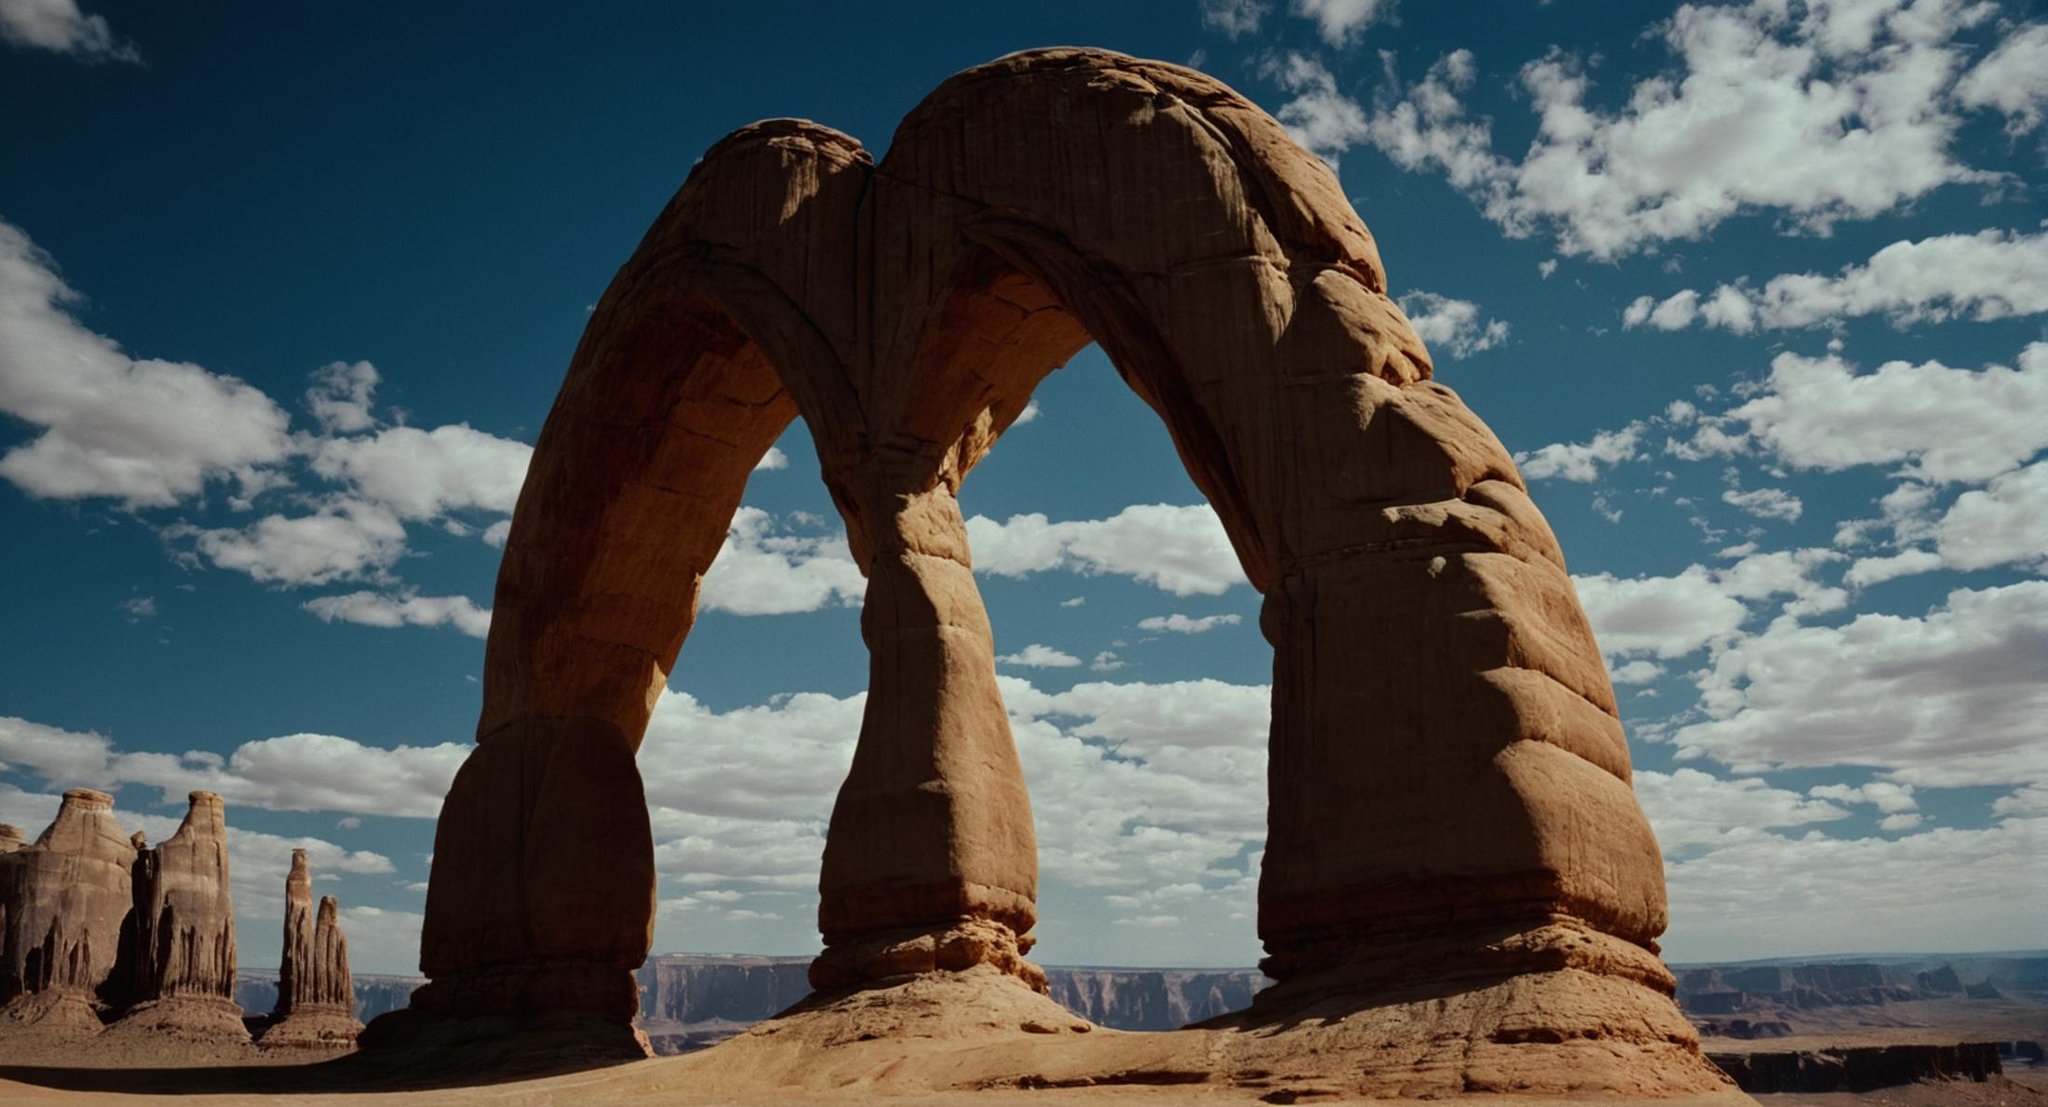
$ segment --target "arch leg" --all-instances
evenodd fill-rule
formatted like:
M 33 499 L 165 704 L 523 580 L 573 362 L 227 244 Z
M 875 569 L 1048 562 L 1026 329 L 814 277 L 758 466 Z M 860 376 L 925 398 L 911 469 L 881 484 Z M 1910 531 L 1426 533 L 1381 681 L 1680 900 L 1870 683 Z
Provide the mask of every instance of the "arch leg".
M 879 497 L 879 510 L 865 511 L 871 545 L 862 632 L 871 653 L 870 691 L 854 761 L 833 809 L 822 867 L 819 924 L 827 947 L 810 969 L 813 986 L 827 990 L 910 973 L 993 964 L 1044 991 L 1044 973 L 1023 960 L 1035 922 L 1036 846 L 1028 795 L 995 678 L 991 628 L 970 568 L 964 522 L 952 491 L 943 485 L 927 491 Z
M 421 969 L 431 980 L 413 993 L 411 1007 L 373 1020 L 360 1041 L 370 1048 L 447 1045 L 520 1033 L 523 1051 L 547 1047 L 549 1037 L 580 1056 L 645 1056 L 647 1040 L 631 1025 L 640 1005 L 633 970 L 643 962 L 652 940 L 655 882 L 652 836 L 632 743 L 613 723 L 591 718 L 552 718 L 512 723 L 483 738 L 459 771 L 439 817 L 422 940 Z

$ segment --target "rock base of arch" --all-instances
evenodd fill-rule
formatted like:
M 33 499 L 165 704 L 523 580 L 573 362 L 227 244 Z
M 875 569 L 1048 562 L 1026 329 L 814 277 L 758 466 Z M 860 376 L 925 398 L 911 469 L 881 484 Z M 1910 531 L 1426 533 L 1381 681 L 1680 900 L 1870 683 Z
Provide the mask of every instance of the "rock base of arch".
M 257 1039 L 257 1044 L 266 1049 L 336 1050 L 353 1048 L 364 1027 L 349 1011 L 338 1006 L 308 1005 L 293 1010 L 289 1015 L 265 1028 Z
M 808 973 L 812 987 L 822 993 L 883 983 L 898 983 L 913 975 L 937 972 L 960 972 L 984 965 L 1015 979 L 1041 996 L 1049 991 L 1045 971 L 1023 958 L 1036 940 L 999 921 L 969 917 L 927 926 L 866 934 L 829 945 L 813 962 Z
M 1248 1019 L 1237 1025 L 1214 1023 L 1165 1034 L 1124 1032 L 1094 1027 L 989 965 L 960 972 L 934 972 L 883 987 L 820 996 L 717 1047 L 669 1062 L 694 1090 L 711 1098 L 773 1088 L 793 1098 L 857 1088 L 874 1097 L 1132 1085 L 1186 1085 L 1248 1093 L 1277 1102 L 1361 1099 L 1405 1101 L 1451 1097 L 1546 1096 L 1569 1101 L 1754 1103 L 1703 1057 L 1667 997 L 1639 985 L 1578 969 L 1520 975 L 1478 987 L 1405 1000 L 1333 1000 L 1320 1013 L 1301 1011 L 1292 1019 Z
M 104 1032 L 110 1036 L 134 1036 L 152 1039 L 169 1038 L 200 1042 L 247 1043 L 250 1037 L 243 1020 L 243 1010 L 230 999 L 213 995 L 185 993 L 168 996 L 138 1004 Z
M 450 1084 L 463 1084 L 483 1078 L 508 1078 L 587 1069 L 653 1057 L 653 1051 L 645 1035 L 630 1024 L 587 1012 L 556 1010 L 530 1014 L 451 1016 L 414 1007 L 382 1014 L 364 1027 L 356 1040 L 360 1058 L 399 1073 L 431 1072 L 445 1076 Z

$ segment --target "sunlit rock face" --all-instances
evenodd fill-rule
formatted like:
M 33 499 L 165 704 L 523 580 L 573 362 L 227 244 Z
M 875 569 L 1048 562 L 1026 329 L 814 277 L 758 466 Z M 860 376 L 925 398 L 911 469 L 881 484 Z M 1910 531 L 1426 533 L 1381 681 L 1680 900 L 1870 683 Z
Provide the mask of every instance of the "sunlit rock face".
M 7 1022 L 81 1034 L 97 1034 L 102 1024 L 93 1010 L 114 971 L 125 923 L 132 910 L 132 879 L 138 847 L 113 817 L 111 795 L 87 789 L 67 790 L 55 820 L 32 844 L 20 844 L 19 833 L 7 839 L 14 847 L 0 846 L 0 998 Z
M 872 663 L 861 736 L 827 831 L 812 985 L 823 992 L 881 984 L 934 1010 L 959 990 L 892 984 L 945 974 L 1043 994 L 1046 974 L 1026 959 L 1037 918 L 1037 859 L 1030 802 L 1009 729 L 957 493 L 1049 372 L 1093 340 L 1164 423 L 1264 600 L 1260 626 L 1274 653 L 1268 825 L 1258 904 L 1269 987 L 1246 1013 L 1213 1025 L 1248 1068 L 1378 1051 L 1391 1075 L 1353 1090 L 1519 1089 L 1669 1095 L 1726 1087 L 1676 1008 L 1656 943 L 1667 921 L 1661 855 L 1635 797 L 1613 690 L 1554 538 L 1504 446 L 1446 386 L 1393 298 L 1374 241 L 1328 168 L 1242 95 L 1191 69 L 1094 50 L 1017 53 L 950 78 L 903 119 L 880 165 L 853 138 L 806 121 L 774 120 L 738 130 L 706 152 L 596 307 L 533 456 L 500 569 L 475 748 L 440 814 L 414 1008 L 378 1021 L 365 1043 L 451 1041 L 482 1015 L 632 1055 L 636 981 L 653 929 L 652 839 L 635 754 L 752 469 L 792 419 L 803 418 L 868 586 L 860 626 Z M 804 1015 L 806 1026 L 871 1016 L 828 1004 Z M 1020 1000 L 1049 1028 L 1070 1016 Z
M 188 811 L 176 833 L 157 847 L 138 849 L 132 873 L 133 906 L 124 960 L 130 969 L 125 1011 L 116 1027 L 121 1033 L 167 1033 L 191 1039 L 246 1042 L 250 1039 L 233 996 L 236 976 L 236 935 L 227 843 L 227 826 L 223 798 L 210 792 L 194 792 L 189 795 Z
M 362 1028 L 354 1014 L 356 998 L 349 966 L 346 939 L 339 927 L 338 904 L 334 896 L 321 897 L 316 913 L 311 896 L 312 881 L 306 849 L 294 849 L 286 884 L 286 912 L 275 1008 L 259 1042 L 266 1047 L 349 1048 Z

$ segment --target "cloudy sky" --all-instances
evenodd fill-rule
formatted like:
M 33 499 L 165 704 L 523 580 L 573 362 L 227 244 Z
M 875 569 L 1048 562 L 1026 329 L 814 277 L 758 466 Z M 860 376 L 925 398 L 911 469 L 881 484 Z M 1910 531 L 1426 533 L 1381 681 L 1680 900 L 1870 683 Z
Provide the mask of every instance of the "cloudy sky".
M 1439 370 L 1516 452 L 1564 547 L 1622 695 L 1642 796 L 1668 856 L 1672 959 L 2048 946 L 2048 10 L 2021 0 L 1792 0 L 1689 4 L 1508 0 L 1482 8 L 1373 0 L 842 6 L 625 4 L 512 19 L 494 6 L 178 5 L 0 0 L 0 606 L 0 819 L 39 833 L 67 785 L 114 789 L 125 824 L 164 837 L 193 787 L 229 800 L 244 963 L 274 965 L 287 847 L 303 843 L 345 910 L 359 970 L 410 971 L 438 802 L 470 739 L 498 551 L 534 440 L 591 306 L 702 149 L 754 118 L 807 115 L 884 149 L 897 119 L 949 73 L 1021 47 L 1082 42 L 1199 66 L 1246 92 L 1336 166 Z M 1042 845 L 1041 959 L 1051 963 L 1241 965 L 1253 962 L 1270 653 L 1255 629 L 1257 600 L 1160 426 L 1092 348 L 1055 375 L 962 494 Z M 821 831 L 860 721 L 866 666 L 856 621 L 863 587 L 799 423 L 755 474 L 640 757 L 655 815 L 662 950 L 810 953 Z

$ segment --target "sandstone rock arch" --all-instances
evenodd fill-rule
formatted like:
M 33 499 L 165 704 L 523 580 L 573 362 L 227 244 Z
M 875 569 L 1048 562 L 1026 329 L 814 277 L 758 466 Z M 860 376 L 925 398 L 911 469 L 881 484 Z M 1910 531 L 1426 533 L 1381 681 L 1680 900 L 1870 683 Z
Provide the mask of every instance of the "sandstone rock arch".
M 1660 854 L 1628 784 L 1628 755 L 1611 688 L 1552 536 L 1500 442 L 1431 373 L 1428 355 L 1391 299 L 1374 243 L 1330 172 L 1256 107 L 1209 76 L 1100 51 L 1048 50 L 1010 56 L 951 78 L 906 117 L 879 166 L 852 138 L 804 121 L 743 127 L 707 152 L 598 304 L 537 447 L 500 570 L 476 749 L 455 780 L 438 827 L 414 1015 L 540 1017 L 570 1011 L 625 1027 L 653 924 L 654 858 L 633 754 L 693 617 L 697 591 L 756 462 L 793 418 L 804 418 L 869 587 L 861 628 L 872 658 L 868 714 L 830 826 L 821 880 L 819 987 L 989 963 L 1028 981 L 1037 874 L 1028 799 L 995 683 L 990 629 L 975 583 L 956 491 L 1051 369 L 1093 339 L 1162 420 L 1264 599 L 1261 629 L 1275 650 L 1269 825 L 1258 918 L 1278 1006 L 1436 998 L 1569 972 L 1574 986 L 1515 1014 L 1525 1041 L 1627 1037 L 1688 1049 L 1655 946 L 1666 917 Z

